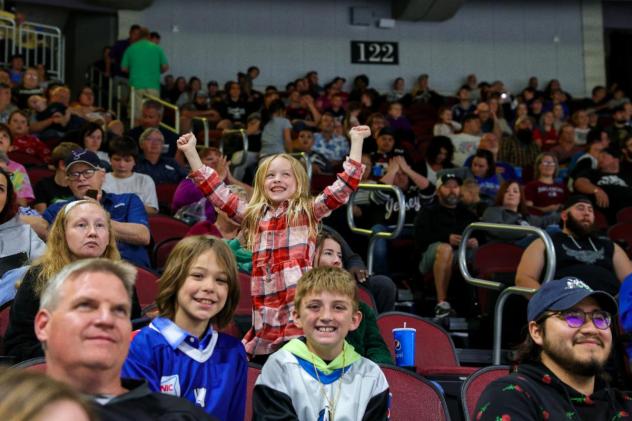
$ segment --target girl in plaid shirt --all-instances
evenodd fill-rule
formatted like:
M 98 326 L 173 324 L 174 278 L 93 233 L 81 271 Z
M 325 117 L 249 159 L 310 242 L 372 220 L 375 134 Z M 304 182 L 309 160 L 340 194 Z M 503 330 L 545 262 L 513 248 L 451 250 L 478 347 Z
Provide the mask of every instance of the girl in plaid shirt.
M 213 204 L 242 226 L 241 234 L 248 248 L 253 252 L 253 267 L 251 277 L 251 288 L 253 311 L 253 326 L 243 339 L 247 353 L 261 361 L 291 339 L 301 336 L 302 330 L 295 325 L 292 315 L 295 286 L 301 275 L 311 269 L 312 265 L 319 222 L 332 211 L 346 203 L 351 193 L 358 187 L 364 167 L 360 162 L 364 138 L 370 136 L 370 129 L 366 126 L 358 126 L 350 130 L 351 147 L 349 156 L 343 165 L 343 172 L 339 173 L 336 181 L 315 198 L 309 195 L 309 183 L 305 169 L 299 161 L 287 154 L 273 155 L 263 160 L 256 173 L 252 199 L 247 203 L 231 192 L 212 168 L 203 165 L 195 148 L 197 140 L 193 134 L 186 134 L 178 139 L 178 148 L 183 152 L 191 167 L 190 177 L 202 192 Z

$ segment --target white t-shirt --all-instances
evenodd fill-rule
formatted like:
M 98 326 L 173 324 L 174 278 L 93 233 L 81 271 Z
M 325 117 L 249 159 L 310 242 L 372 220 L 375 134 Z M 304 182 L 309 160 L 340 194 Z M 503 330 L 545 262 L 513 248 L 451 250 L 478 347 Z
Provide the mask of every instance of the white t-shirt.
M 152 178 L 145 174 L 137 173 L 133 173 L 132 176 L 123 179 L 114 177 L 112 173 L 107 173 L 102 188 L 105 191 L 109 193 L 119 194 L 126 193 L 133 193 L 139 196 L 144 205 L 154 208 L 158 210 L 159 208 L 155 184 Z
M 453 161 L 454 165 L 461 167 L 469 156 L 475 153 L 479 145 L 480 141 L 480 136 L 476 136 L 465 133 L 458 134 L 449 136 L 454 146 L 454 150 Z

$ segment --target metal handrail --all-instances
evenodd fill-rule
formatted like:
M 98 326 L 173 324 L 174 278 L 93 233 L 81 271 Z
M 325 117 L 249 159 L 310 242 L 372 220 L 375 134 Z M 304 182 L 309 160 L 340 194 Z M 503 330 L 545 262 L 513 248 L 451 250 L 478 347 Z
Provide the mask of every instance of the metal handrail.
M 400 188 L 396 186 L 384 184 L 370 184 L 360 183 L 357 190 L 352 193 L 347 204 L 347 211 L 346 216 L 351 232 L 369 237 L 369 243 L 367 253 L 367 269 L 371 275 L 373 268 L 373 253 L 376 239 L 393 239 L 399 236 L 404 226 L 406 211 L 404 194 Z M 397 223 L 393 231 L 381 231 L 375 232 L 369 229 L 356 227 L 353 212 L 354 200 L 356 193 L 361 190 L 380 190 L 393 192 L 397 199 L 398 205 L 398 216 Z
M 244 129 L 227 129 L 222 132 L 222 137 L 221 135 L 220 140 L 219 149 L 223 156 L 224 150 L 224 145 L 225 139 L 224 135 L 229 134 L 240 133 L 242 137 L 243 146 L 243 150 L 241 156 L 240 162 L 234 164 L 235 167 L 240 166 L 246 163 L 247 158 L 248 144 L 248 137 Z
M 160 126 L 165 128 L 177 134 L 180 134 L 180 114 L 179 109 L 177 106 L 158 97 L 144 93 L 143 95 L 143 99 L 148 99 L 153 100 L 159 103 L 165 107 L 173 109 L 175 114 L 173 127 L 161 121 Z M 130 106 L 131 110 L 129 111 L 130 119 L 130 124 L 133 125 L 135 117 L 135 88 L 130 85 Z
M 193 120 L 197 120 L 201 121 L 203 125 L 204 137 L 204 147 L 208 147 L 210 143 L 209 134 L 209 129 L 208 120 L 206 117 L 196 116 L 191 119 Z
M 17 47 L 16 36 L 16 25 L 15 20 L 5 16 L 0 16 L 0 33 L 2 34 L 5 41 L 4 55 L 3 59 L 0 63 L 4 65 L 8 65 L 10 55 L 14 54 Z M 7 48 L 10 44 L 11 49 Z
M 59 27 L 33 22 L 26 21 L 17 26 L 17 49 L 21 54 L 28 50 L 34 50 L 33 59 L 34 63 L 42 63 L 48 67 L 51 73 L 55 73 L 58 79 L 64 80 L 64 55 L 65 44 L 63 35 Z M 31 54 L 25 54 L 25 66 L 31 66 Z M 40 51 L 38 47 L 40 43 L 43 43 L 46 48 Z M 26 46 L 31 43 L 35 43 L 33 47 Z M 41 51 L 43 57 L 39 56 Z
M 466 282 L 472 285 L 483 288 L 497 290 L 501 290 L 495 305 L 494 316 L 493 349 L 493 365 L 501 365 L 502 317 L 505 303 L 510 295 L 520 295 L 528 297 L 537 291 L 536 289 L 513 286 L 505 288 L 505 284 L 498 282 L 473 277 L 468 271 L 466 255 L 467 241 L 473 231 L 518 232 L 538 235 L 543 241 L 547 257 L 547 263 L 543 283 L 552 280 L 554 276 L 556 263 L 555 248 L 547 232 L 537 227 L 476 222 L 469 225 L 463 232 L 461 241 L 458 251 L 458 262 L 460 271 Z
M 305 164 L 308 181 L 308 184 L 311 185 L 312 175 L 312 166 L 311 159 L 307 153 L 303 152 L 294 152 L 289 154 L 299 160 L 303 160 Z

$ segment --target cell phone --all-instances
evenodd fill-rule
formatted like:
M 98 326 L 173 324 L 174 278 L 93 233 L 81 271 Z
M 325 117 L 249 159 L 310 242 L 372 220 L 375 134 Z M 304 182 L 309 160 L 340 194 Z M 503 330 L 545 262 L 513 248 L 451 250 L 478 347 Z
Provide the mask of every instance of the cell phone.
M 92 189 L 90 189 L 86 191 L 85 196 L 89 197 L 96 200 L 98 195 L 98 190 Z

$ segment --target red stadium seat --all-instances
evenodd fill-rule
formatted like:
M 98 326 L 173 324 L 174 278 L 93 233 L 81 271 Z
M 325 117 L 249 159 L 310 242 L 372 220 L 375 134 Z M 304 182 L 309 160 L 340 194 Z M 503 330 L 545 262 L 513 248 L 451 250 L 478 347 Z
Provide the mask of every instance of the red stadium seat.
M 45 167 L 46 163 L 36 156 L 20 151 L 9 151 L 8 154 L 9 159 L 17 162 L 27 167 L 39 166 L 40 167 Z
M 178 184 L 174 183 L 160 183 L 156 185 L 156 190 L 159 208 L 162 212 L 166 212 L 171 215 L 171 205 L 174 194 L 177 188 Z
M 22 369 L 28 371 L 34 372 L 45 373 L 47 365 L 46 366 L 46 361 L 44 357 L 36 357 L 16 364 L 11 367 L 13 369 Z
M 379 330 L 394 358 L 395 358 L 394 342 L 392 330 L 404 326 L 416 329 L 415 344 L 415 363 L 416 371 L 425 376 L 454 376 L 465 377 L 476 371 L 476 368 L 460 366 L 452 339 L 444 329 L 437 325 L 418 316 L 401 312 L 388 312 L 378 315 L 377 322 Z
M 10 310 L 13 302 L 12 300 L 0 306 L 0 355 L 4 355 L 4 348 L 3 339 L 5 335 L 9 325 L 10 319 Z
M 621 223 L 625 222 L 630 223 L 632 223 L 632 207 L 628 207 L 622 209 L 617 212 L 617 222 Z
M 158 283 L 159 277 L 154 273 L 145 268 L 137 267 L 137 277 L 135 287 L 139 302 L 141 308 L 145 308 L 154 303 L 159 291 Z
M 253 393 L 255 385 L 257 379 L 261 373 L 261 366 L 253 363 L 249 363 L 247 377 L 247 384 L 246 407 L 245 416 L 244 421 L 250 421 L 252 418 L 252 403 Z
M 235 311 L 235 316 L 252 316 L 251 282 L 250 275 L 239 271 L 240 293 L 240 299 L 237 307 Z
M 157 214 L 149 216 L 149 223 L 151 236 L 155 245 L 157 245 L 165 240 L 175 238 L 183 238 L 190 227 L 185 223 L 169 216 Z
M 170 238 L 165 240 L 164 240 L 156 245 L 152 256 L 153 266 L 157 271 L 162 271 L 171 252 L 176 245 L 182 238 Z
M 313 174 L 312 176 L 310 189 L 311 189 L 312 194 L 320 194 L 324 189 L 326 187 L 332 184 L 336 179 L 336 174 Z
M 394 366 L 380 364 L 380 366 L 389 384 L 389 390 L 392 395 L 390 407 L 390 419 L 401 421 L 447 421 L 450 419 L 446 403 L 442 395 L 432 383 L 420 376 L 404 369 Z
M 31 185 L 34 186 L 41 180 L 54 175 L 54 172 L 46 168 L 34 167 L 30 167 L 27 171 Z
M 524 249 L 511 244 L 501 243 L 493 243 L 483 245 L 476 250 L 474 261 L 474 265 L 479 277 L 487 279 L 491 275 L 495 273 L 508 273 L 515 272 L 520 262 Z
M 605 215 L 601 212 L 595 209 L 594 211 L 595 221 L 595 225 L 597 229 L 603 232 L 607 231 L 609 226 L 608 221 Z
M 620 222 L 611 227 L 608 231 L 608 237 L 613 241 L 618 243 L 623 246 L 624 250 L 628 253 L 629 256 L 632 256 L 632 223 Z M 622 245 L 621 242 L 626 243 Z
M 243 334 L 241 330 L 237 324 L 234 320 L 231 320 L 227 326 L 223 328 L 218 330 L 220 332 L 234 337 L 238 339 L 242 339 L 244 335 Z
M 486 386 L 495 380 L 509 374 L 510 370 L 509 366 L 500 365 L 498 366 L 492 366 L 483 368 L 470 375 L 462 385 L 461 390 L 461 398 L 465 420 L 468 421 L 476 419 L 474 412 L 479 398 Z
M 375 301 L 373 296 L 369 290 L 360 284 L 358 287 L 358 296 L 359 300 L 363 302 L 377 312 L 377 309 Z

